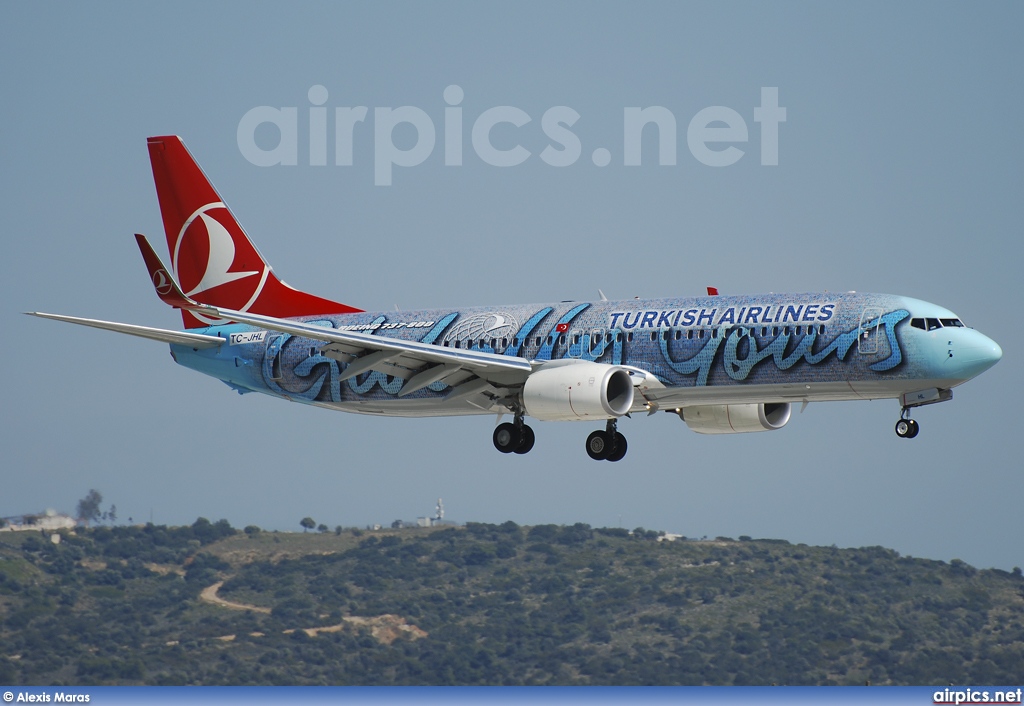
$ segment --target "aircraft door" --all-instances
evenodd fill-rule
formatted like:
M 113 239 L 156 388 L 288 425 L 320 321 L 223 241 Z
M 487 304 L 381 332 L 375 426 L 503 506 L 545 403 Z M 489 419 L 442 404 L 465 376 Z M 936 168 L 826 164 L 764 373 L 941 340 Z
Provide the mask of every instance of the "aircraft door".
M 881 324 L 880 320 L 883 313 L 881 309 L 876 307 L 866 307 L 863 312 L 860 321 L 858 339 L 858 349 L 859 353 L 867 355 L 878 353 L 880 328 Z
M 584 347 L 587 343 L 589 336 L 580 333 L 568 332 L 566 333 L 567 357 L 574 358 L 582 358 Z

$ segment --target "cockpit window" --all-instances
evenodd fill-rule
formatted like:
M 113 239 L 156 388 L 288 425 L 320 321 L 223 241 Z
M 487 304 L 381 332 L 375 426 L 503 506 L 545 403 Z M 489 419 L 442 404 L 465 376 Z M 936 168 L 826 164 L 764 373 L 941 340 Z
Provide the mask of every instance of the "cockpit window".
M 930 331 L 945 327 L 964 327 L 964 324 L 959 319 L 953 318 L 935 319 L 937 318 L 913 318 L 910 322 L 910 326 L 923 330 Z

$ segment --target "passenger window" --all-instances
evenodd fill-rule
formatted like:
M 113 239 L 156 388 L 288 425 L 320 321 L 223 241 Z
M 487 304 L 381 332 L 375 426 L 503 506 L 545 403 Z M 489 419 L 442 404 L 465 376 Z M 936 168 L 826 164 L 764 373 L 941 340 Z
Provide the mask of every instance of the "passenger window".
M 818 330 L 819 335 L 824 335 L 825 333 L 825 325 L 823 325 L 825 324 L 819 325 Z
M 626 338 L 627 342 L 632 342 L 633 340 L 633 333 L 631 332 L 629 332 Z
M 803 327 L 801 326 L 797 326 L 795 331 L 796 335 L 803 335 Z
M 675 340 L 681 340 L 682 331 L 677 329 L 675 332 Z
M 777 327 L 773 327 L 772 330 L 772 335 L 774 336 L 778 336 L 779 334 L 779 328 Z
M 697 331 L 697 338 L 699 339 L 703 339 L 704 337 L 704 331 L 705 330 L 701 329 Z
M 651 334 L 651 341 L 656 341 L 657 339 L 657 332 L 652 331 Z
M 693 331 L 692 329 L 688 329 L 686 333 L 686 337 L 688 341 L 693 339 Z

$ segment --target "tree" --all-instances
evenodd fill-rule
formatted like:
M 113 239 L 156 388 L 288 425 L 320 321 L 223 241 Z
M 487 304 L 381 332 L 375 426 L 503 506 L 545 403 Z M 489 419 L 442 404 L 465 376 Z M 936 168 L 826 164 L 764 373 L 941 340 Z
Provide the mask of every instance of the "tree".
M 320 524 L 317 528 L 318 532 L 322 533 L 326 533 L 329 531 L 329 527 L 325 524 Z
M 79 501 L 77 508 L 78 519 L 87 525 L 91 522 L 99 519 L 101 515 L 100 506 L 103 499 L 100 492 L 91 488 L 87 495 Z
M 304 528 L 304 532 L 305 532 L 316 527 L 315 521 L 310 517 L 305 517 L 300 521 L 300 525 Z
M 116 521 L 116 505 L 111 504 L 110 508 L 107 513 L 107 517 L 111 524 L 114 524 Z

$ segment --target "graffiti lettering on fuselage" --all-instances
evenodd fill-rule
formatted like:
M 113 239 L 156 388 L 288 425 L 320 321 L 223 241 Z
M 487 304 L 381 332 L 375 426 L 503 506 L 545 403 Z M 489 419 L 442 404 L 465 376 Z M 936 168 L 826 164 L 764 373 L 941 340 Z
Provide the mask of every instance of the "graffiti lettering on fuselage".
M 739 382 L 748 380 L 760 364 L 770 360 L 778 371 L 787 371 L 802 363 L 812 366 L 822 363 L 833 355 L 842 362 L 864 332 L 883 335 L 888 343 L 888 357 L 867 367 L 874 372 L 888 372 L 900 365 L 903 359 L 895 327 L 910 315 L 908 311 L 900 309 L 887 313 L 837 336 L 818 348 L 820 326 L 806 326 L 807 333 L 795 334 L 788 325 L 772 339 L 759 341 L 750 328 L 736 327 L 721 328 L 706 338 L 697 352 L 684 359 L 674 360 L 668 335 L 658 335 L 661 357 L 669 369 L 654 373 L 667 385 L 677 385 L 684 381 L 675 378 L 671 373 L 684 377 L 696 376 L 693 386 L 706 386 L 717 361 L 730 379 Z M 457 338 L 460 313 L 451 313 L 439 319 L 419 342 L 428 344 L 463 345 L 474 350 L 513 356 L 527 355 L 534 360 L 549 360 L 558 357 L 620 365 L 626 363 L 646 367 L 643 360 L 628 360 L 625 346 L 632 345 L 633 334 L 620 328 L 590 332 L 573 331 L 572 324 L 591 304 L 578 304 L 550 322 L 543 334 L 541 325 L 554 311 L 553 307 L 540 308 L 524 322 L 500 352 L 485 336 L 462 342 Z M 346 392 L 359 396 L 368 395 L 377 388 L 388 397 L 398 395 L 407 379 L 373 370 L 348 379 L 348 391 L 344 391 L 339 377 L 345 366 L 314 348 L 300 347 L 299 341 L 309 342 L 283 333 L 268 342 L 261 370 L 264 382 L 271 391 L 297 400 L 341 402 Z M 387 318 L 383 315 L 364 325 L 366 331 L 387 330 Z M 449 386 L 439 380 L 424 389 L 440 394 Z M 333 322 L 326 320 L 310 323 L 333 328 Z M 825 304 L 818 308 L 816 315 L 824 315 Z M 698 339 L 686 338 L 686 348 Z
M 292 340 L 309 340 L 296 338 L 289 334 L 282 334 L 268 344 L 264 357 L 262 371 L 264 382 L 273 392 L 301 401 L 323 401 L 340 402 L 343 398 L 340 378 L 342 368 L 340 363 L 318 351 L 312 352 L 297 362 L 291 370 L 291 378 L 286 380 L 284 371 L 288 368 L 283 362 L 286 352 L 286 345 Z M 365 395 L 377 386 L 388 395 L 397 395 L 405 383 L 404 379 L 376 371 L 371 371 L 365 374 L 348 379 L 349 388 L 355 395 Z M 433 327 L 419 342 L 430 344 L 459 316 L 453 312 L 436 323 L 430 322 Z M 386 317 L 380 315 L 360 330 L 366 331 L 387 330 Z M 334 324 L 331 320 L 310 321 L 310 324 L 333 328 Z M 353 325 L 346 330 L 356 330 Z
M 902 361 L 902 353 L 895 331 L 896 325 L 910 315 L 907 310 L 895 310 L 841 334 L 820 349 L 814 350 L 818 335 L 816 327 L 808 327 L 808 333 L 801 336 L 790 352 L 786 353 L 794 336 L 786 329 L 760 349 L 749 329 L 735 329 L 726 336 L 711 337 L 700 351 L 686 360 L 674 361 L 669 352 L 667 340 L 661 340 L 661 349 L 664 360 L 676 373 L 687 376 L 697 374 L 696 386 L 706 386 L 718 349 L 722 348 L 722 364 L 727 375 L 735 381 L 746 381 L 758 363 L 771 359 L 778 370 L 785 371 L 802 362 L 813 366 L 821 363 L 834 353 L 840 362 L 845 359 L 849 351 L 864 332 L 872 332 L 882 327 L 889 346 L 889 355 L 883 360 L 868 366 L 874 372 L 884 372 L 896 368 Z

